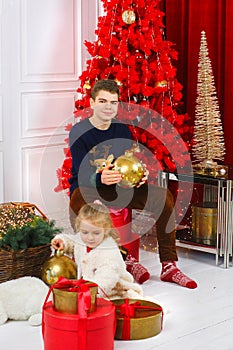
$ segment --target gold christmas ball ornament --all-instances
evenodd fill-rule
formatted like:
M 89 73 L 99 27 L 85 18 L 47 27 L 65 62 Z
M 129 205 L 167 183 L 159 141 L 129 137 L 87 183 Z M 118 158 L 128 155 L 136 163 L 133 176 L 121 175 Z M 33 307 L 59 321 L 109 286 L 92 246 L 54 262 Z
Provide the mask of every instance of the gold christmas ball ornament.
M 85 83 L 83 86 L 84 89 L 89 90 L 91 89 L 90 81 L 89 83 L 88 81 L 86 82 Z
M 66 278 L 69 279 L 76 279 L 77 277 L 77 266 L 75 262 L 70 258 L 67 256 L 65 256 L 63 250 L 55 250 L 55 255 L 49 258 L 44 264 L 42 270 L 42 279 L 48 286 L 55 284 L 61 276 Z
M 155 83 L 155 87 L 163 87 L 161 88 L 166 87 L 167 87 L 167 81 L 165 80 L 161 80 L 163 81 L 159 81 Z
M 115 79 L 115 83 L 116 82 L 118 86 L 122 86 L 123 85 L 122 82 L 117 79 Z
M 142 162 L 135 156 L 134 156 L 132 152 L 126 150 L 125 154 L 117 158 L 114 163 L 114 170 L 118 170 L 121 174 L 122 175 L 122 179 L 120 183 L 118 183 L 119 186 L 125 188 L 132 188 L 138 184 L 142 178 L 144 174 L 144 168 Z
M 131 24 L 135 22 L 136 18 L 136 16 L 133 10 L 127 10 L 123 12 L 122 15 L 122 20 L 127 24 Z

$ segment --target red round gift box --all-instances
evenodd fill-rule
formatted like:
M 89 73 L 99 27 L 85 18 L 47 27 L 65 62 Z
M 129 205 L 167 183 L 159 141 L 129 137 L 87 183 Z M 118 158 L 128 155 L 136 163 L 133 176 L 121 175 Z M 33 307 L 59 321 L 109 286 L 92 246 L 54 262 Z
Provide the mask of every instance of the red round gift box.
M 114 338 L 116 326 L 115 313 L 115 306 L 109 301 L 101 298 L 97 298 L 97 310 L 87 315 L 86 323 L 86 332 L 82 325 L 83 320 L 80 319 L 79 315 L 69 314 L 63 314 L 55 311 L 51 302 L 46 303 L 43 310 L 43 325 L 42 327 L 44 343 L 44 350 L 101 350 L 114 350 Z M 82 347 L 79 339 L 86 336 L 86 349 Z

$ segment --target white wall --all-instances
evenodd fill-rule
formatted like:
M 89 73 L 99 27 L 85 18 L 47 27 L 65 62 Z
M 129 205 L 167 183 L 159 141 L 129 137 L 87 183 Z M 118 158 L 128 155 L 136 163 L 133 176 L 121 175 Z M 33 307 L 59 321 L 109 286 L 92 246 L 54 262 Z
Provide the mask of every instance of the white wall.
M 84 40 L 94 40 L 94 30 L 97 24 L 99 1 L 89 0 L 0 0 L 0 17 L 1 21 L 0 38 L 0 170 L 0 202 L 17 201 L 28 201 L 36 204 L 51 218 L 56 219 L 57 223 L 68 227 L 67 209 L 68 205 L 68 196 L 64 193 L 55 193 L 54 188 L 57 184 L 56 169 L 61 166 L 64 159 L 63 149 L 65 145 L 64 140 L 67 135 L 63 127 L 69 122 L 73 122 L 74 101 L 78 84 L 78 78 L 84 68 L 88 55 L 83 44 Z

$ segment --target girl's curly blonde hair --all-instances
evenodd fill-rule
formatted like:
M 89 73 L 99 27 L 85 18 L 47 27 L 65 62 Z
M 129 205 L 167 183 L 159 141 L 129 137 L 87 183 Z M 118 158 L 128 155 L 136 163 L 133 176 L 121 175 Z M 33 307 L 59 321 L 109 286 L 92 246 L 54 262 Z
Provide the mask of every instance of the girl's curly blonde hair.
M 105 238 L 109 236 L 111 236 L 117 243 L 119 240 L 119 236 L 118 232 L 114 227 L 112 223 L 112 221 L 109 210 L 108 209 L 105 205 L 99 202 L 98 203 L 94 202 L 95 203 L 88 203 L 86 204 L 81 208 L 75 221 L 75 232 L 78 232 L 80 227 L 80 223 L 84 220 L 88 221 L 92 224 L 98 227 L 100 227 L 104 229 L 106 233 Z

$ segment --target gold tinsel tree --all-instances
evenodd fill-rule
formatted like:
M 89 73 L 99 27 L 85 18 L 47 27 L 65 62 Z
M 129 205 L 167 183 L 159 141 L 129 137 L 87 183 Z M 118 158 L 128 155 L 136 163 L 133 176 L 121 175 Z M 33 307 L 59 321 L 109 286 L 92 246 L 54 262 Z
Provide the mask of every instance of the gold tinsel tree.
M 211 62 L 209 58 L 205 31 L 201 31 L 201 40 L 199 56 L 198 71 L 197 94 L 194 129 L 193 145 L 192 150 L 195 158 L 195 162 L 198 162 L 201 167 L 208 168 L 214 167 L 217 163 L 216 161 L 224 159 L 225 151 L 223 132 L 220 114 L 212 69 Z

